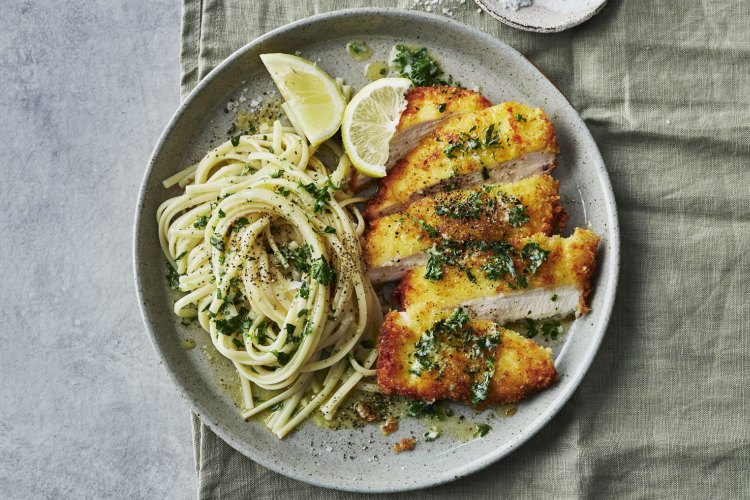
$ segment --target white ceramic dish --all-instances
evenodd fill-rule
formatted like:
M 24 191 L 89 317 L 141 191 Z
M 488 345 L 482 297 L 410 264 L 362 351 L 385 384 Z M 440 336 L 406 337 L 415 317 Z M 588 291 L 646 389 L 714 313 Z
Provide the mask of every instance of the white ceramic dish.
M 595 15 L 603 9 L 608 0 L 534 0 L 532 5 L 515 10 L 505 7 L 506 3 L 501 0 L 474 0 L 478 5 L 491 16 L 508 25 L 522 30 L 545 33 L 562 31 L 581 24 Z
M 498 40 L 447 18 L 408 11 L 373 9 L 358 9 L 318 15 L 280 28 L 246 45 L 213 70 L 180 106 L 158 142 L 142 183 L 135 224 L 134 257 L 136 286 L 144 322 L 162 362 L 188 404 L 210 428 L 240 452 L 274 471 L 320 486 L 352 491 L 381 492 L 414 489 L 447 482 L 488 466 L 517 448 L 551 419 L 572 394 L 586 372 L 604 335 L 614 300 L 619 264 L 619 240 L 615 203 L 603 161 L 582 119 L 556 87 L 519 53 Z M 555 347 L 556 364 L 561 376 L 555 386 L 519 405 L 515 417 L 499 419 L 492 410 L 478 415 L 470 408 L 461 409 L 468 418 L 483 422 L 495 415 L 492 432 L 485 437 L 464 444 L 446 436 L 429 443 L 420 442 L 414 452 L 397 454 L 389 450 L 395 441 L 411 432 L 420 437 L 425 425 L 417 420 L 403 420 L 400 431 L 386 439 L 374 425 L 357 430 L 328 431 L 310 423 L 280 442 L 258 422 L 244 422 L 220 380 L 235 383 L 232 373 L 221 360 L 210 362 L 201 346 L 211 343 L 199 327 L 184 327 L 172 313 L 173 292 L 168 289 L 164 276 L 165 262 L 159 247 L 155 214 L 158 204 L 178 191 L 163 189 L 161 181 L 202 156 L 212 146 L 225 139 L 234 114 L 225 112 L 227 102 L 243 92 L 249 98 L 274 89 L 258 56 L 266 52 L 300 52 L 303 57 L 317 61 L 332 75 L 342 76 L 357 89 L 364 85 L 363 64 L 351 60 L 345 52 L 345 42 L 362 38 L 375 49 L 374 59 L 384 59 L 395 42 L 428 46 L 447 71 L 468 87 L 478 86 L 491 101 L 515 100 L 544 108 L 556 126 L 562 154 L 555 174 L 562 182 L 562 196 L 571 216 L 570 226 L 588 225 L 602 237 L 598 274 L 592 299 L 593 313 L 574 322 L 564 341 Z M 199 348 L 186 350 L 180 345 L 185 337 L 197 341 Z

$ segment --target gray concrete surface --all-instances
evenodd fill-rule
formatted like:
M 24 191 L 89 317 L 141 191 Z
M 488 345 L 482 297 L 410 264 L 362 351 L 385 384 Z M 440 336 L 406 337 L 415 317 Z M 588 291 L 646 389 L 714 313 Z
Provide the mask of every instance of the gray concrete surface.
M 178 104 L 180 4 L 177 0 L 141 0 L 66 2 L 49 0 L 11 1 L 0 4 L 0 208 L 3 224 L 0 240 L 0 311 L 2 316 L 0 359 L 0 498 L 189 498 L 194 496 L 195 484 L 188 408 L 179 398 L 159 363 L 141 324 L 132 282 L 131 234 L 137 190 L 152 146 Z

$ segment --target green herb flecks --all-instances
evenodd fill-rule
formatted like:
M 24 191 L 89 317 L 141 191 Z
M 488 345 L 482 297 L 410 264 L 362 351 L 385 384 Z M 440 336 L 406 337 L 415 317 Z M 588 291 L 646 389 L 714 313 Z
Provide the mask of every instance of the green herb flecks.
M 528 270 L 531 274 L 535 273 L 540 266 L 545 262 L 550 252 L 541 248 L 537 243 L 531 242 L 526 244 L 525 244 L 521 252 L 521 258 L 528 262 Z
M 280 366 L 284 366 L 289 362 L 290 358 L 289 354 L 283 351 L 272 350 L 271 353 L 276 357 L 278 362 Z
M 223 238 L 220 234 L 216 233 L 214 233 L 210 238 L 209 240 L 210 244 L 218 250 L 220 251 L 224 251 L 225 247 L 225 243 Z
M 447 146 L 443 150 L 443 154 L 449 158 L 455 158 L 461 155 L 469 155 L 474 154 L 482 150 L 490 150 L 504 147 L 500 139 L 499 132 L 492 123 L 486 130 L 482 140 L 481 135 L 473 136 L 471 132 L 461 132 L 457 138 L 449 141 Z
M 371 57 L 374 52 L 372 48 L 370 47 L 364 42 L 360 40 L 354 40 L 346 43 L 346 48 L 347 52 L 351 58 L 359 62 L 364 61 Z
M 476 428 L 474 435 L 474 437 L 482 437 L 486 436 L 490 431 L 491 433 L 492 428 L 490 425 L 486 424 L 479 424 Z
M 306 273 L 310 271 L 310 267 L 311 249 L 309 245 L 305 244 L 292 250 L 288 247 L 282 247 L 278 250 L 285 262 L 294 266 L 298 270 L 303 273 Z
M 515 271 L 514 262 L 512 256 L 515 250 L 511 244 L 501 241 L 499 242 L 492 242 L 487 244 L 487 248 L 490 254 L 485 264 L 479 267 L 488 279 L 493 280 L 499 280 L 506 277 L 515 278 Z
M 314 279 L 323 285 L 326 286 L 335 280 L 336 276 L 336 272 L 328 263 L 325 258 L 321 257 L 312 262 L 311 269 L 311 274 Z
M 314 210 L 316 212 L 321 212 L 326 203 L 328 203 L 331 199 L 331 190 L 335 190 L 339 188 L 328 178 L 322 186 L 319 186 L 314 183 L 305 184 L 299 183 L 298 186 L 307 192 L 315 199 Z
M 470 399 L 472 404 L 476 405 L 487 399 L 490 382 L 495 371 L 495 362 L 493 357 L 488 357 L 485 362 L 485 369 L 478 382 L 472 383 L 470 390 Z
M 416 219 L 417 224 L 419 225 L 421 229 L 425 231 L 428 235 L 428 236 L 432 238 L 436 238 L 440 236 L 440 232 L 433 226 L 421 219 Z
M 170 287 L 175 290 L 180 290 L 179 285 L 179 279 L 180 275 L 170 262 L 166 262 L 166 278 L 168 283 Z
M 443 70 L 435 59 L 430 56 L 426 47 L 411 49 L 398 43 L 394 48 L 393 57 L 391 63 L 397 70 L 401 76 L 410 79 L 415 87 L 419 87 L 441 85 L 447 85 L 460 86 L 449 76 L 447 80 L 443 78 Z
M 208 219 L 209 221 L 209 216 L 205 215 L 197 217 L 196 222 L 192 225 L 197 229 L 204 229 L 207 225 Z
M 214 323 L 218 332 L 228 336 L 249 330 L 252 326 L 252 319 L 242 315 L 237 315 L 232 317 L 223 319 L 215 319 Z
M 541 334 L 545 339 L 550 340 L 557 340 L 560 334 L 562 334 L 564 329 L 560 322 L 555 320 L 551 320 L 543 323 L 540 329 Z
M 491 206 L 485 207 L 486 204 L 492 204 L 493 199 L 482 199 L 481 192 L 473 191 L 466 196 L 459 200 L 449 200 L 443 204 L 439 204 L 435 206 L 435 213 L 440 216 L 445 216 L 457 219 L 479 219 L 482 213 L 485 208 L 491 209 Z
M 305 299 L 309 298 L 310 289 L 306 281 L 303 281 L 301 285 L 299 290 L 299 294 L 301 298 Z
M 445 410 L 437 403 L 430 403 L 423 401 L 415 400 L 409 402 L 406 409 L 407 416 L 408 415 L 415 418 L 428 418 L 438 420 L 445 420 Z

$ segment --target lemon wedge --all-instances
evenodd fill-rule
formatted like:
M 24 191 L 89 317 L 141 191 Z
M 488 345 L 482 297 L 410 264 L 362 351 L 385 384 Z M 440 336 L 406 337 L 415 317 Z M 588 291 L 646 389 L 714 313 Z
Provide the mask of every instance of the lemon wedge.
M 371 177 L 384 177 L 386 173 L 386 164 L 389 154 L 389 143 L 395 132 L 402 112 L 407 105 L 405 94 L 411 84 L 410 80 L 403 78 L 382 78 L 367 85 L 354 96 L 346 107 L 341 128 L 343 145 L 354 167 L 360 172 Z
M 300 57 L 281 53 L 261 54 L 262 61 L 287 104 L 284 109 L 292 123 L 302 131 L 313 146 L 319 145 L 337 132 L 341 124 L 346 103 L 340 88 L 332 78 L 312 62 Z

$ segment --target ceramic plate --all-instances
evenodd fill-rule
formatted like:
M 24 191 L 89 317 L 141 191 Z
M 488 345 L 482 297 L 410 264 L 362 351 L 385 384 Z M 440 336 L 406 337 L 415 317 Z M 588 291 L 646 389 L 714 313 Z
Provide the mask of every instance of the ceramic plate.
M 505 6 L 517 3 L 522 3 L 511 0 L 474 0 L 480 7 L 493 17 L 510 26 L 527 31 L 540 32 L 559 32 L 578 25 L 589 19 L 599 12 L 606 4 L 608 0 L 534 0 L 530 6 L 514 10 Z
M 240 452 L 272 470 L 315 485 L 351 491 L 383 492 L 414 489 L 447 482 L 486 467 L 519 447 L 555 415 L 573 393 L 591 363 L 605 331 L 613 304 L 619 263 L 619 243 L 615 203 L 603 161 L 583 121 L 562 94 L 530 62 L 503 42 L 449 19 L 412 11 L 360 9 L 318 15 L 277 29 L 244 46 L 212 71 L 180 106 L 158 142 L 143 180 L 135 224 L 134 259 L 137 292 L 145 324 L 162 362 L 186 401 L 210 428 Z M 560 380 L 552 388 L 520 404 L 514 417 L 500 419 L 493 410 L 478 414 L 470 408 L 463 408 L 466 418 L 479 422 L 490 421 L 494 430 L 484 438 L 460 442 L 445 435 L 432 442 L 420 442 L 413 452 L 396 454 L 389 449 L 397 439 L 411 434 L 421 437 L 425 422 L 406 418 L 398 432 L 390 437 L 381 436 L 376 424 L 357 430 L 326 430 L 309 423 L 280 442 L 258 422 L 244 422 L 224 385 L 236 383 L 236 377 L 213 351 L 207 336 L 198 326 L 184 327 L 171 311 L 175 293 L 168 289 L 164 276 L 165 260 L 159 247 L 155 214 L 159 204 L 179 191 L 163 189 L 160 181 L 200 158 L 210 148 L 225 140 L 234 114 L 225 111 L 244 96 L 249 100 L 275 89 L 258 56 L 267 52 L 299 53 L 360 89 L 366 82 L 363 72 L 364 64 L 348 58 L 344 44 L 353 39 L 363 39 L 376 50 L 373 60 L 386 58 L 394 42 L 428 46 L 446 70 L 467 87 L 480 89 L 492 102 L 514 100 L 544 108 L 556 127 L 562 152 L 555 176 L 562 181 L 562 198 L 571 215 L 570 227 L 588 225 L 602 237 L 598 274 L 592 299 L 592 313 L 575 321 L 563 341 L 553 347 Z M 198 347 L 187 351 L 182 346 L 184 339 L 196 340 Z

